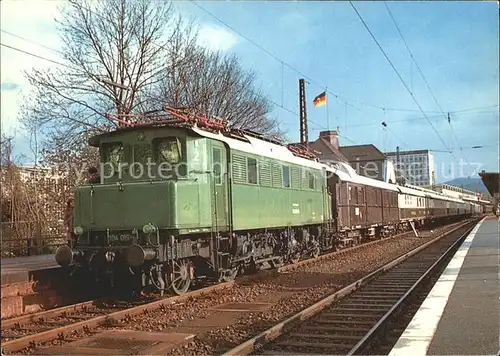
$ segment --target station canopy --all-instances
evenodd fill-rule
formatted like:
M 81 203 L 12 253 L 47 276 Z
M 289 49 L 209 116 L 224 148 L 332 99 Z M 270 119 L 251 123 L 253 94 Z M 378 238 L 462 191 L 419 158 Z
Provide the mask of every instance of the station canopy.
M 488 190 L 491 196 L 495 196 L 499 194 L 500 188 L 500 173 L 488 172 L 483 171 L 478 175 L 482 178 L 483 183 Z

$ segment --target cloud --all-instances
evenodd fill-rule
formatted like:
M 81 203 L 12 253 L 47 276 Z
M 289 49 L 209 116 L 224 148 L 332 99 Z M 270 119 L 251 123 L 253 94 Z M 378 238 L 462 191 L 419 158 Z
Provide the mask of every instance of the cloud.
M 214 25 L 209 24 L 205 24 L 200 26 L 199 35 L 199 44 L 211 50 L 216 51 L 227 51 L 231 48 L 235 46 L 239 41 L 237 36 L 228 30 Z
M 62 62 L 58 53 L 45 47 L 58 51 L 60 44 L 55 27 L 54 18 L 58 17 L 59 13 L 58 7 L 64 2 L 61 1 L 0 1 L 0 17 L 3 30 L 8 32 L 2 33 L 2 43 L 9 46 L 46 58 Z M 11 48 L 1 47 L 2 58 L 0 66 L 1 80 L 1 112 L 2 130 L 9 131 L 14 131 L 19 127 L 18 114 L 23 92 L 29 91 L 30 86 L 23 72 L 29 71 L 33 68 L 46 69 L 57 66 L 52 63 Z
M 307 44 L 315 40 L 314 36 L 318 30 L 318 21 L 316 21 L 316 17 L 308 12 L 297 10 L 293 10 L 283 14 L 283 15 L 278 18 L 278 24 L 282 34 L 285 35 L 293 35 L 293 40 L 292 42 L 294 46 Z
M 0 91 L 14 91 L 18 89 L 19 89 L 20 85 L 14 82 L 9 80 L 4 80 L 0 85 Z

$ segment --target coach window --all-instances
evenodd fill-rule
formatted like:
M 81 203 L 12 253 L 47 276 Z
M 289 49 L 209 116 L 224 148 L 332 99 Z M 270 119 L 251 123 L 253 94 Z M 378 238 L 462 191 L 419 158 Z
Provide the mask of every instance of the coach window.
M 252 158 L 247 158 L 247 165 L 248 179 L 248 183 L 253 184 L 257 184 L 258 180 L 257 171 L 257 163 L 256 159 Z
M 290 187 L 290 170 L 289 166 L 283 166 L 283 187 Z

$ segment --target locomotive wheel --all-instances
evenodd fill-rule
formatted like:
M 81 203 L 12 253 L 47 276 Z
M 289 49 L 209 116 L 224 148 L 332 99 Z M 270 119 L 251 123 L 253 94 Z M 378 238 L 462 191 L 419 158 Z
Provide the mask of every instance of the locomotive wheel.
M 270 261 L 271 268 L 278 268 L 282 266 L 283 264 L 283 260 L 280 256 L 280 258 L 277 258 Z
M 174 261 L 173 264 L 172 281 L 171 286 L 175 293 L 179 295 L 186 293 L 190 286 L 191 282 L 189 267 L 188 263 L 185 261 Z
M 229 282 L 235 280 L 236 277 L 238 273 L 239 269 L 237 268 L 238 267 L 234 268 L 230 271 L 223 272 L 222 275 L 222 280 L 225 282 Z
M 295 253 L 297 254 L 292 255 L 290 258 L 292 264 L 294 264 L 298 262 L 299 262 L 299 261 L 301 257 L 300 253 Z

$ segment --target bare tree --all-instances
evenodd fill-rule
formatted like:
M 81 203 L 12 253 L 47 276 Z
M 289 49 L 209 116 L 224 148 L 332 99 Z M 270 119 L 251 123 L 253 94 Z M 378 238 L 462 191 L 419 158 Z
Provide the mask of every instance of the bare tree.
M 146 0 L 129 1 L 123 0 L 69 0 L 68 6 L 62 8 L 62 17 L 58 24 L 63 45 L 62 53 L 67 65 L 51 71 L 42 71 L 34 69 L 26 74 L 35 91 L 33 99 L 24 108 L 24 122 L 31 126 L 36 126 L 46 134 L 65 137 L 67 142 L 78 138 L 79 134 L 89 129 L 108 130 L 117 124 L 109 121 L 106 127 L 106 113 L 112 112 L 122 116 L 140 111 L 141 103 L 141 92 L 161 81 L 177 63 L 182 62 L 185 58 L 169 56 L 173 41 L 183 29 L 183 21 L 175 16 L 169 2 Z
M 106 120 L 106 113 L 116 113 L 120 117 L 143 112 L 150 108 L 158 109 L 165 105 L 187 105 L 201 110 L 206 114 L 227 117 L 233 126 L 266 132 L 277 132 L 277 121 L 267 116 L 271 110 L 263 94 L 255 88 L 255 73 L 244 71 L 236 57 L 212 52 L 199 46 L 193 24 L 185 22 L 175 14 L 169 2 L 149 0 L 69 0 L 68 5 L 62 8 L 62 17 L 58 24 L 63 45 L 62 53 L 67 65 L 50 71 L 33 70 L 26 74 L 35 91 L 24 107 L 24 122 L 33 129 L 50 137 L 64 137 L 67 144 L 78 141 L 80 134 L 90 129 L 108 131 L 118 124 Z
M 262 91 L 256 88 L 255 80 L 256 76 L 254 72 L 244 70 L 236 56 L 219 52 L 214 52 L 199 46 L 184 45 L 179 43 L 177 44 L 191 60 L 175 67 L 169 75 L 162 80 L 159 86 L 154 88 L 149 99 L 154 106 L 160 103 L 173 107 L 190 107 L 208 116 L 218 116 L 228 119 L 231 127 L 247 129 L 270 134 L 281 134 L 277 120 L 268 116 L 272 108 Z
M 57 178 L 56 172 L 35 167 L 21 167 L 16 164 L 16 159 L 12 157 L 12 138 L 2 136 L 1 158 L 2 164 L 0 175 L 0 234 L 2 238 L 2 256 L 27 253 L 32 247 L 39 246 L 42 236 L 61 236 L 62 232 L 61 220 L 63 211 L 63 205 L 59 199 L 63 196 L 62 192 L 69 191 L 67 181 L 63 177 Z

